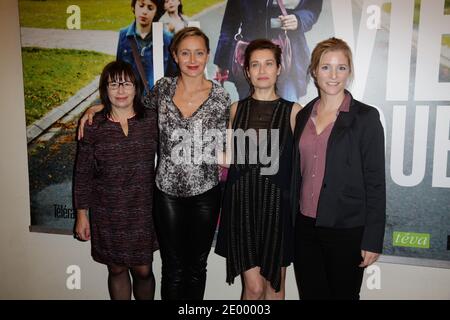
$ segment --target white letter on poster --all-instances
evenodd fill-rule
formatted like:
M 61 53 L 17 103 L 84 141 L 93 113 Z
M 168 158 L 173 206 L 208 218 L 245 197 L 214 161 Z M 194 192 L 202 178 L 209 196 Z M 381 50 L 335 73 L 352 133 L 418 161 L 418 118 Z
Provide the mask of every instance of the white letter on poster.
M 414 0 L 393 0 L 391 10 L 388 59 L 386 93 L 386 100 L 391 101 L 408 101 L 410 78 L 412 38 L 413 27 L 414 5 Z
M 153 61 L 154 79 L 154 83 L 155 83 L 164 76 L 164 52 L 163 29 L 163 22 L 153 22 L 152 25 L 153 47 Z
M 405 143 L 406 121 L 406 105 L 395 105 L 393 109 L 391 155 L 391 175 L 394 182 L 401 186 L 409 187 L 417 185 L 423 180 L 425 174 L 427 141 L 428 129 L 428 124 L 429 106 L 417 106 L 415 118 L 412 164 L 411 175 L 404 175 L 404 157 Z
M 368 6 L 366 11 L 369 16 L 368 17 L 366 23 L 367 28 L 370 29 L 380 29 L 381 19 L 381 10 L 379 6 L 375 5 L 371 5 L 369 6 Z
M 445 101 L 449 99 L 450 87 L 450 83 L 442 83 L 438 81 L 440 61 L 441 45 L 442 34 L 450 34 L 450 15 L 444 15 L 444 0 L 428 0 L 426 1 L 421 1 L 420 22 L 419 29 L 416 72 L 415 89 L 415 100 L 430 101 Z
M 79 266 L 75 265 L 71 265 L 67 267 L 66 273 L 71 275 L 67 278 L 66 283 L 66 285 L 67 289 L 71 290 L 76 289 L 81 289 L 81 270 Z
M 432 187 L 437 187 L 450 188 L 450 177 L 447 176 L 448 160 L 448 155 L 450 148 L 449 132 L 450 126 L 450 106 L 441 105 L 437 107 L 436 118 L 435 141 L 434 150 L 433 173 L 432 183 Z
M 332 0 L 331 3 L 333 15 L 333 19 L 335 31 L 335 35 L 346 40 L 354 53 L 354 63 L 357 67 L 355 71 L 355 79 L 352 90 L 353 96 L 357 99 L 361 99 L 363 98 L 373 50 L 374 46 L 377 29 L 371 29 L 367 28 L 367 19 L 368 21 L 367 9 L 369 5 L 381 6 L 384 1 L 382 0 L 365 0 L 363 6 L 358 35 L 357 45 L 355 47 L 353 27 L 353 21 L 351 0 Z
M 66 13 L 71 14 L 73 14 L 66 19 L 66 25 L 68 29 L 81 29 L 81 10 L 79 6 L 75 5 L 69 5 L 71 6 L 67 7 Z
M 377 290 L 381 289 L 381 270 L 379 266 L 375 265 L 372 264 L 366 268 L 366 274 L 370 274 L 369 275 L 366 281 L 367 287 L 370 291 L 371 290 L 377 289 Z
M 383 110 L 379 108 L 380 107 L 373 105 L 369 105 L 375 108 L 379 112 L 380 120 L 381 123 L 384 131 L 385 143 L 385 150 L 387 145 L 386 142 L 386 136 L 387 138 L 386 131 L 386 121 Z

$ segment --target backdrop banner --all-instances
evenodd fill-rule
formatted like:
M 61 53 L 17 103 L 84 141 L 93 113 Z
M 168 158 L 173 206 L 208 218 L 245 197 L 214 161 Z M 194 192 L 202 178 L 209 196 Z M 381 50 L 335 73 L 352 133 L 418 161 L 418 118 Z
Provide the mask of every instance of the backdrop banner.
M 280 96 L 304 105 L 317 95 L 317 90 L 306 74 L 312 48 L 320 41 L 333 36 L 344 39 L 353 50 L 355 77 L 349 89 L 355 98 L 379 109 L 386 139 L 387 221 L 382 261 L 388 261 L 450 268 L 450 168 L 449 164 L 450 132 L 450 0 L 283 0 L 287 13 L 295 18 L 297 25 L 287 32 L 291 47 L 291 68 L 284 71 L 277 86 Z M 129 0 L 99 1 L 77 0 L 45 1 L 19 0 L 28 143 L 31 219 L 30 231 L 72 234 L 76 215 L 72 201 L 72 178 L 76 147 L 76 130 L 79 117 L 98 97 L 98 77 L 104 65 L 122 54 L 118 31 L 132 27 L 134 19 Z M 151 33 L 152 45 L 141 50 L 145 65 L 151 64 L 155 81 L 167 74 L 164 63 L 163 33 L 170 35 L 186 25 L 197 25 L 209 36 L 211 49 L 206 75 L 210 79 L 221 83 L 235 101 L 248 95 L 248 86 L 233 70 L 238 62 L 235 47 L 238 40 L 249 41 L 258 38 L 274 39 L 283 33 L 279 16 L 283 14 L 277 0 L 251 0 L 205 1 L 183 0 L 183 25 L 178 25 L 169 19 L 161 18 L 159 22 L 154 21 Z

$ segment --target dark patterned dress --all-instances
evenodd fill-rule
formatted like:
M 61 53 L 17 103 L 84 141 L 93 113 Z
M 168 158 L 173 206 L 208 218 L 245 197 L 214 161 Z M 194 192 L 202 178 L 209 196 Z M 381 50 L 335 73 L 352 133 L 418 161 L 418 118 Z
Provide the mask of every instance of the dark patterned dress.
M 251 141 L 244 146 L 245 163 L 237 163 L 238 142 L 235 137 L 234 162 L 229 169 L 225 192 L 217 242 L 215 252 L 227 258 L 227 283 L 233 283 L 236 276 L 249 269 L 259 266 L 261 275 L 268 280 L 276 291 L 280 291 L 281 275 L 281 268 L 289 265 L 292 261 L 293 249 L 293 230 L 290 212 L 291 205 L 289 196 L 293 143 L 293 138 L 290 122 L 290 117 L 293 103 L 282 99 L 271 101 L 259 101 L 249 97 L 239 102 L 232 129 L 243 129 L 245 133 L 249 129 L 256 129 L 258 140 L 262 133 L 260 129 L 269 129 L 266 136 L 271 137 L 270 130 L 279 129 L 279 144 L 276 151 L 271 149 L 269 140 L 258 145 L 256 163 L 252 163 L 249 148 Z M 279 156 L 274 158 L 279 161 L 278 171 L 268 174 L 261 174 L 263 168 L 269 166 L 260 161 L 262 152 L 269 155 L 278 151 Z M 266 151 L 264 145 L 268 146 Z
M 119 123 L 106 120 L 102 114 L 97 114 L 94 118 L 93 126 L 86 126 L 84 139 L 79 141 L 74 180 L 74 204 L 77 209 L 89 209 L 91 232 L 91 253 L 95 261 L 106 264 L 114 264 L 124 266 L 132 266 L 150 264 L 153 259 L 153 252 L 158 249 L 158 245 L 154 228 L 152 215 L 153 193 L 155 174 L 155 154 L 157 147 L 158 132 L 155 111 L 148 110 L 145 117 L 141 119 L 134 117 L 128 120 L 129 131 L 126 137 Z

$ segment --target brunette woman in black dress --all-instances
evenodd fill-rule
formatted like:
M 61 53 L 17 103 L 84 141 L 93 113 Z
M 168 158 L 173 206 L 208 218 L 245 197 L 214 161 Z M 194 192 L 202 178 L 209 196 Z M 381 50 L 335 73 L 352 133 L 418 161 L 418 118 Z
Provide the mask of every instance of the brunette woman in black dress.
M 285 295 L 284 282 L 287 267 L 293 259 L 293 226 L 290 216 L 291 208 L 289 194 L 293 137 L 293 131 L 296 115 L 302 106 L 279 97 L 276 88 L 276 83 L 281 71 L 281 49 L 269 40 L 261 39 L 250 42 L 245 52 L 244 72 L 251 88 L 251 95 L 231 106 L 229 128 L 233 130 L 234 148 L 226 152 L 233 155 L 233 161 L 229 169 L 216 248 L 215 252 L 227 258 L 227 282 L 232 283 L 237 275 L 242 275 L 244 286 L 242 298 L 246 300 L 267 299 L 265 300 L 284 299 Z M 238 135 L 242 131 L 248 134 L 249 140 Z M 262 161 L 269 154 L 270 161 Z

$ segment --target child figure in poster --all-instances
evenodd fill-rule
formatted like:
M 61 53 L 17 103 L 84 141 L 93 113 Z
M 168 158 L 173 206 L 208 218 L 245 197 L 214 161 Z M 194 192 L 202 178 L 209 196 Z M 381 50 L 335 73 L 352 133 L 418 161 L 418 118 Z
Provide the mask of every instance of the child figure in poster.
M 138 69 L 138 64 L 133 53 L 133 45 L 137 50 L 138 56 L 142 64 L 145 75 L 146 85 L 148 89 L 153 87 L 154 83 L 153 50 L 152 23 L 158 21 L 164 12 L 164 0 L 131 0 L 131 9 L 136 19 L 130 25 L 120 30 L 116 59 L 124 61 L 131 64 L 136 74 L 142 78 Z M 165 30 L 163 34 L 164 70 L 164 75 L 172 75 L 176 69 L 175 65 L 169 54 L 169 46 L 173 36 Z
M 159 21 L 164 23 L 165 30 L 173 34 L 177 33 L 180 30 L 188 26 L 188 21 L 187 17 L 183 13 L 181 0 L 164 0 L 164 6 L 165 12 L 162 16 Z

